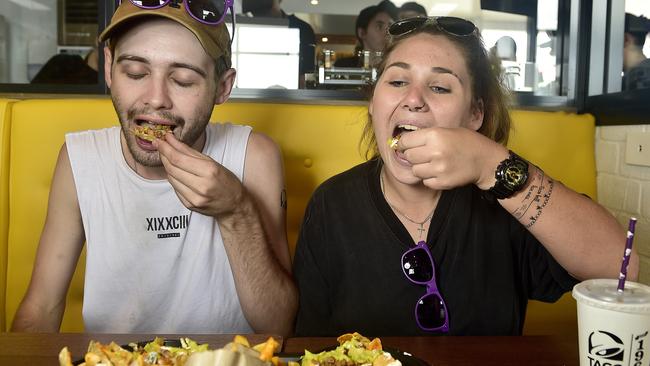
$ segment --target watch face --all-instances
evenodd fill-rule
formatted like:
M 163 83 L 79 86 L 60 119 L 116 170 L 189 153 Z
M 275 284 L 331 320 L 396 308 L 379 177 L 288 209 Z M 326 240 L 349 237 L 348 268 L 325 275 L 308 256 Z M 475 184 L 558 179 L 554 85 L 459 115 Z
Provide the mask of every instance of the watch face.
M 519 160 L 514 160 L 510 165 L 506 167 L 503 175 L 504 179 L 504 183 L 510 188 L 516 189 L 521 187 L 525 182 L 527 178 L 528 166 L 526 162 Z
M 495 174 L 496 181 L 493 187 L 489 189 L 493 196 L 498 199 L 504 199 L 510 197 L 524 187 L 528 179 L 528 162 L 524 160 L 510 150 L 510 157 L 500 163 L 497 167 Z

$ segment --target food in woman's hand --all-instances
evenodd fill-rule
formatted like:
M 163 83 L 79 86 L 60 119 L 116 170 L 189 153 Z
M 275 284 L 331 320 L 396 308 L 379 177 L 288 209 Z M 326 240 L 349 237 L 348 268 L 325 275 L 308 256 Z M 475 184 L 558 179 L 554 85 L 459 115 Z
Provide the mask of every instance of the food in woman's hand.
M 397 150 L 398 147 L 397 146 L 401 135 L 399 135 L 388 139 L 388 144 L 391 149 L 396 150 Z
M 401 366 L 401 362 L 393 358 L 388 352 L 384 352 L 379 338 L 374 338 L 372 341 L 356 332 L 351 334 L 345 334 L 337 338 L 340 345 L 333 350 L 329 351 L 324 351 L 316 354 L 306 351 L 302 359 L 301 366 L 328 366 L 332 365 L 339 366 Z
M 398 150 L 398 143 L 402 135 L 402 134 L 413 131 L 418 131 L 419 127 L 413 125 L 405 124 L 401 124 L 396 126 L 391 138 L 389 138 L 387 142 L 390 148 L 394 150 Z
M 168 125 L 164 125 L 156 124 L 157 125 L 145 126 L 137 126 L 131 129 L 131 132 L 136 136 L 142 139 L 149 141 L 154 141 L 155 139 L 159 139 L 163 137 L 167 133 L 172 131 L 172 127 Z

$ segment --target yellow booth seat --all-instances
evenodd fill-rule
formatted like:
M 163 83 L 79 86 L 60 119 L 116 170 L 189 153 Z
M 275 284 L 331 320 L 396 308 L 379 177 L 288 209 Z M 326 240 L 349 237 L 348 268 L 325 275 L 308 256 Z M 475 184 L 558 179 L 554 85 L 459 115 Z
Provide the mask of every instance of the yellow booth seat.
M 5 300 L 4 302 L 7 268 L 7 242 L 9 219 L 9 198 L 8 194 L 9 190 L 9 143 L 11 115 L 11 105 L 13 101 L 5 99 L 0 99 L 0 142 L 2 145 L 0 147 L 0 293 L 3 297 L 0 303 L 0 331 L 5 329 Z
M 25 292 L 30 279 L 37 246 L 46 215 L 50 183 L 59 151 L 64 141 L 64 134 L 71 131 L 100 128 L 115 125 L 117 119 L 110 100 L 25 100 L 13 104 L 10 144 L 9 208 L 10 212 L 9 223 L 6 302 L 7 328 L 9 328 L 16 310 Z M 61 331 L 78 332 L 84 331 L 81 315 L 83 292 L 83 278 L 86 256 L 82 256 L 70 288 Z
M 10 202 L 9 241 L 6 304 L 7 325 L 11 322 L 28 284 L 41 228 L 45 218 L 49 186 L 58 150 L 62 144 L 65 132 L 106 127 L 118 124 L 110 99 L 93 100 L 61 99 L 57 100 L 27 100 L 13 104 L 10 168 Z M 358 142 L 366 115 L 364 106 L 335 106 L 229 102 L 214 109 L 212 120 L 247 124 L 271 137 L 280 145 L 284 159 L 288 202 L 287 227 L 290 249 L 293 254 L 298 231 L 307 201 L 316 187 L 327 178 L 363 161 L 358 148 Z M 514 125 L 510 147 L 574 189 L 595 198 L 594 121 L 590 116 L 560 113 L 513 111 Z M 557 333 L 576 329 L 575 302 L 566 294 L 558 306 L 531 302 L 525 330 L 527 334 Z M 61 331 L 83 331 L 81 308 L 83 292 L 83 257 L 73 279 Z

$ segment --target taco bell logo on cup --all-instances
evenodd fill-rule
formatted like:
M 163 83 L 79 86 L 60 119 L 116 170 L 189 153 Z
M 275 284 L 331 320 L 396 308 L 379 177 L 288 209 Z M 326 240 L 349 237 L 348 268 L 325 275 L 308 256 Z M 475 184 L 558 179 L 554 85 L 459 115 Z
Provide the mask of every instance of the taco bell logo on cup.
M 598 365 L 607 366 L 622 365 L 625 358 L 625 346 L 623 340 L 616 335 L 606 331 L 594 331 L 589 336 L 588 349 L 590 365 Z M 632 344 L 632 356 L 629 365 L 641 365 L 641 361 L 645 354 L 647 332 L 633 337 Z
M 578 312 L 579 354 L 581 366 L 638 366 L 650 364 L 650 355 L 648 351 L 650 344 L 650 287 L 638 283 L 626 282 L 625 292 L 617 292 L 618 280 L 612 279 L 586 280 L 573 288 L 573 297 L 577 300 Z
M 606 331 L 594 331 L 589 336 L 589 353 L 590 357 L 599 358 L 609 361 L 615 361 L 622 362 L 624 358 L 624 342 L 616 335 Z

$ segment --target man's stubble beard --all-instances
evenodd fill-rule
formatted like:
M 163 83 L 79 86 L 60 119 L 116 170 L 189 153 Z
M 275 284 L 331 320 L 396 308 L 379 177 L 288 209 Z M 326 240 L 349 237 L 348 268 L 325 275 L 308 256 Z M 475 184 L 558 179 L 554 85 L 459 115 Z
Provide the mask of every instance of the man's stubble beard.
M 112 95 L 113 104 L 119 118 L 122 131 L 125 137 L 126 144 L 133 159 L 139 164 L 148 167 L 160 167 L 163 165 L 158 151 L 145 151 L 140 148 L 136 141 L 137 137 L 129 130 L 129 121 L 132 121 L 134 116 L 138 114 L 146 114 L 146 109 L 131 109 L 124 111 L 117 96 Z M 158 116 L 173 121 L 177 126 L 175 130 L 181 128 L 182 132 L 181 136 L 175 135 L 176 138 L 190 147 L 195 143 L 204 131 L 212 112 L 213 104 L 201 106 L 197 114 L 197 118 L 188 122 L 183 118 L 166 111 L 152 113 Z

